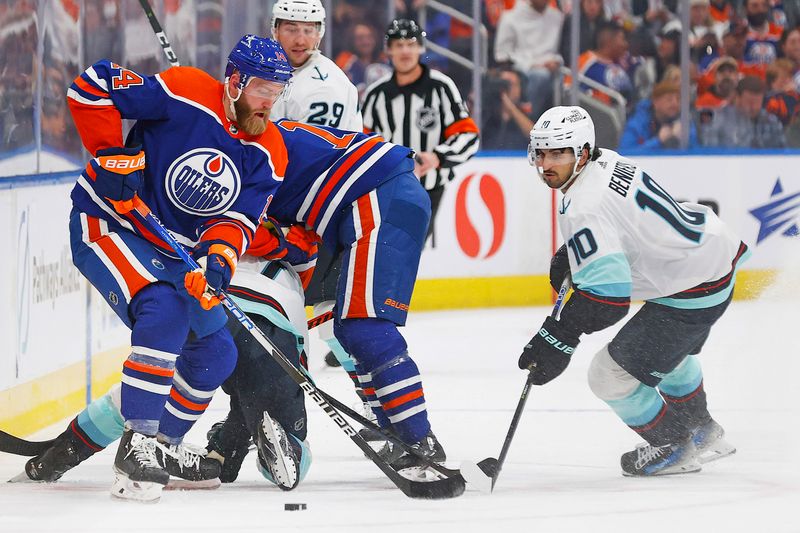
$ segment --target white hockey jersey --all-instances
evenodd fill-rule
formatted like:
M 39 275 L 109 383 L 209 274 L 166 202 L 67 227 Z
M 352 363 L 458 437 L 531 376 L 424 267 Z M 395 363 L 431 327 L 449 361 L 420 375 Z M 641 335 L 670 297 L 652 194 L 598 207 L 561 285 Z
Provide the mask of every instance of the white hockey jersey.
M 578 289 L 603 297 L 629 297 L 633 300 L 647 300 L 679 308 L 700 308 L 712 306 L 725 300 L 732 290 L 737 265 L 749 254 L 746 246 L 708 207 L 690 203 L 678 203 L 654 180 L 634 162 L 604 148 L 600 157 L 588 165 L 561 199 L 558 208 L 558 225 L 567 246 L 573 283 Z
M 284 330 L 293 333 L 298 339 L 298 350 L 307 349 L 309 340 L 305 309 L 305 298 L 302 283 L 299 277 L 289 264 L 281 261 L 269 261 L 244 254 L 238 264 L 236 271 L 232 279 L 228 293 L 244 312 L 256 314 L 267 318 L 271 323 Z
M 363 132 L 362 118 L 358 105 L 358 92 L 346 75 L 333 61 L 317 51 L 300 67 L 293 72 L 291 84 L 286 96 L 276 102 L 270 114 L 272 120 L 286 118 L 295 121 L 332 127 L 343 130 Z

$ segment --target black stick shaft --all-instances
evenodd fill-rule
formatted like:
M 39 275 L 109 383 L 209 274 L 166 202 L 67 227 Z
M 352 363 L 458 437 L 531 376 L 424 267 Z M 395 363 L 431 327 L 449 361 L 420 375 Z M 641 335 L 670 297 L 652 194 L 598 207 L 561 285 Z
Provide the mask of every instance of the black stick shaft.
M 499 456 L 497 466 L 494 474 L 492 477 L 492 488 L 493 488 L 502 468 L 523 411 L 532 385 L 533 376 L 535 376 L 531 370 L 527 378 L 519 400 Z M 560 288 L 556 301 L 550 317 L 557 318 L 568 290 L 571 284 L 571 280 L 568 276 L 563 282 Z
M 148 0 L 139 0 L 140 4 L 142 7 L 155 34 L 164 53 L 171 66 L 180 66 L 180 64 L 175 53 L 172 49 L 171 45 L 158 20 Z

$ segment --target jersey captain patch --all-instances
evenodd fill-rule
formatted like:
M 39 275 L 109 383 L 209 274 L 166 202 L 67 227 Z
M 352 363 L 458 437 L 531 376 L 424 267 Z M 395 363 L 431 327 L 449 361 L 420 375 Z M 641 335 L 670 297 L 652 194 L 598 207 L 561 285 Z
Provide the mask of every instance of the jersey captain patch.
M 231 207 L 238 195 L 241 185 L 240 175 L 230 158 L 221 151 L 211 148 L 198 148 L 186 153 L 177 159 L 170 165 L 165 178 L 165 189 L 172 203 L 182 211 L 196 215 L 211 215 L 225 212 Z

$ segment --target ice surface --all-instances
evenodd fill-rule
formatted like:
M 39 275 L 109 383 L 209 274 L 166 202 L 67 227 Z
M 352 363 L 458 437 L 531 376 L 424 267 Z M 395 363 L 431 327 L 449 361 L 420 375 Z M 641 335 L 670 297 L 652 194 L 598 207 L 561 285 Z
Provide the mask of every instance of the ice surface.
M 166 492 L 158 505 L 144 505 L 110 500 L 112 450 L 107 450 L 70 472 L 57 485 L 0 484 L 0 532 L 221 531 L 379 531 L 383 532 L 508 531 L 599 533 L 698 531 L 764 533 L 800 531 L 797 508 L 800 503 L 800 411 L 796 394 L 800 363 L 800 307 L 795 301 L 777 298 L 751 302 L 735 302 L 714 330 L 701 356 L 712 415 L 726 428 L 729 440 L 739 448 L 735 456 L 707 465 L 701 473 L 652 479 L 623 478 L 618 468 L 619 456 L 639 441 L 588 388 L 585 377 L 590 358 L 614 334 L 612 330 L 585 337 L 565 374 L 546 386 L 533 388 L 505 467 L 491 496 L 469 490 L 459 499 L 435 502 L 410 500 L 397 491 L 317 407 L 307 402 L 314 462 L 306 481 L 290 494 L 266 483 L 256 471 L 254 457 L 247 457 L 239 481 L 212 491 Z M 421 369 L 433 427 L 456 466 L 463 459 L 478 460 L 498 454 L 526 376 L 515 366 L 521 348 L 549 310 L 545 308 L 505 309 L 412 314 L 404 334 Z M 319 350 L 310 360 L 320 387 L 349 403 L 357 400 L 342 369 L 324 368 Z M 205 430 L 226 413 L 226 397 L 221 393 L 187 440 L 203 443 Z M 23 458 L 0 453 L 0 478 L 7 479 L 22 471 Z M 308 503 L 306 511 L 284 512 L 284 503 Z M 52 437 L 62 430 L 63 423 L 38 433 L 37 437 Z

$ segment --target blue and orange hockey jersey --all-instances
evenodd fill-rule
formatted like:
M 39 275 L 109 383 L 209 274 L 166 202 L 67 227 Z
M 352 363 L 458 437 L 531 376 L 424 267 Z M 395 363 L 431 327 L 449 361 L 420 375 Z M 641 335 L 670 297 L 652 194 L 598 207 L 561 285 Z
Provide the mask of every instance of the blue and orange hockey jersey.
M 226 117 L 223 107 L 223 84 L 202 71 L 191 67 L 175 67 L 150 77 L 145 77 L 104 59 L 90 67 L 74 81 L 68 91 L 68 102 L 83 143 L 92 155 L 100 149 L 122 145 L 122 119 L 133 119 L 137 121 L 128 136 L 129 144 L 142 144 L 146 159 L 143 185 L 137 194 L 183 245 L 191 247 L 201 240 L 221 240 L 236 248 L 241 256 L 249 245 L 270 200 L 282 181 L 286 167 L 286 153 L 276 127 L 272 123 L 262 135 L 252 136 L 239 131 Z M 146 228 L 133 213 L 122 215 L 115 212 L 109 201 L 99 196 L 94 189 L 94 173 L 89 165 L 79 178 L 71 194 L 74 207 L 90 215 L 113 222 L 140 234 L 164 251 L 169 252 L 168 246 Z
M 269 214 L 283 223 L 301 222 L 320 235 L 331 248 L 335 248 L 340 218 L 345 209 L 360 197 L 375 189 L 383 182 L 393 177 L 404 168 L 399 166 L 414 154 L 411 149 L 384 141 L 380 136 L 358 132 L 352 132 L 280 119 L 275 124 L 285 146 L 287 163 L 285 177 L 270 207 Z

